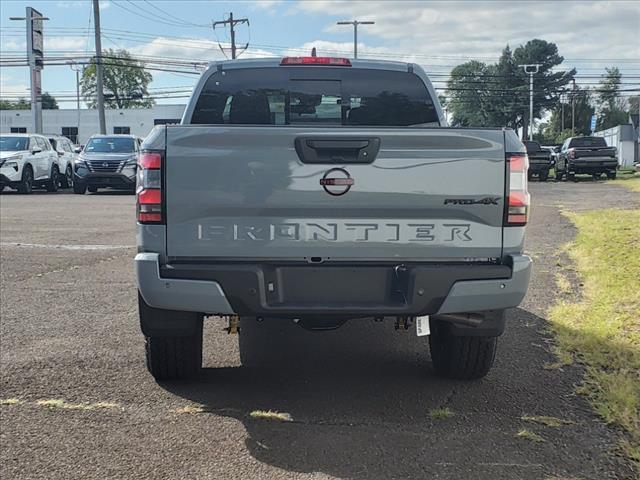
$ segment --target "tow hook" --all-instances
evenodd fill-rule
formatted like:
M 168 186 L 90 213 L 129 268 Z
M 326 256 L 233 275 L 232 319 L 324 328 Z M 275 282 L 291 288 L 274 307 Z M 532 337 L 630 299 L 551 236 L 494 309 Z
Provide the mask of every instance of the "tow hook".
M 403 316 L 398 316 L 400 317 L 396 317 L 395 326 L 395 330 L 408 330 L 414 318 L 415 317 Z
M 239 316 L 237 315 L 231 315 L 226 317 L 228 321 L 228 325 L 229 326 L 224 329 L 229 334 L 235 335 L 239 333 L 240 330 L 239 325 Z

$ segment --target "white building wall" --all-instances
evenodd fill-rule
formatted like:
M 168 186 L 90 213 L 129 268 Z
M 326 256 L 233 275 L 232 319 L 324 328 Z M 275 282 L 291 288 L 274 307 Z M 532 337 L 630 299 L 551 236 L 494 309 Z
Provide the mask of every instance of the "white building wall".
M 129 127 L 131 134 L 145 137 L 154 126 L 154 122 L 160 120 L 180 120 L 186 105 L 157 105 L 148 109 L 109 109 L 105 110 L 106 132 L 110 134 L 114 133 L 114 127 Z M 56 110 L 43 110 L 43 127 L 44 133 L 53 134 L 62 134 L 62 127 L 79 127 L 78 134 L 78 143 L 84 144 L 90 136 L 99 132 L 99 123 L 97 109 L 82 109 L 78 119 L 78 111 L 74 109 L 58 109 Z M 1 110 L 0 115 L 0 133 L 10 133 L 12 128 L 26 128 L 27 133 L 31 131 L 31 110 Z
M 638 140 L 632 125 L 628 125 L 621 125 L 606 130 L 595 132 L 594 135 L 597 136 L 604 137 L 608 146 L 617 147 L 618 161 L 619 165 L 624 168 L 632 168 L 635 160 L 636 144 Z

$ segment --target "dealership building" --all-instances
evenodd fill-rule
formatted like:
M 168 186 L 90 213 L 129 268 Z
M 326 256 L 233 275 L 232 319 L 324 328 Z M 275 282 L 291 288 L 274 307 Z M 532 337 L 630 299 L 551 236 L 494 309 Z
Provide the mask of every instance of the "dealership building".
M 110 134 L 130 134 L 145 137 L 155 125 L 174 123 L 179 123 L 186 105 L 167 105 L 164 104 L 142 109 L 105 109 L 106 127 L 106 132 Z M 60 134 L 68 137 L 75 143 L 84 144 L 90 136 L 99 132 L 99 122 L 97 109 L 83 109 L 79 111 L 75 109 L 48 109 L 42 111 L 43 123 L 43 132 L 47 134 Z M 0 133 L 26 133 L 32 131 L 31 110 L 1 110 L 0 115 Z

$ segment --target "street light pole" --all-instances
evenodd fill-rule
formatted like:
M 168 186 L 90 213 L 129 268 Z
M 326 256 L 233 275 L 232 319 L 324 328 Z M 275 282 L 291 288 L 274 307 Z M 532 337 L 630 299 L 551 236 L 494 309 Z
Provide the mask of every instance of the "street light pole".
M 543 65 L 540 64 L 529 64 L 525 65 L 519 65 L 524 68 L 525 73 L 529 75 L 530 79 L 530 88 L 529 111 L 529 140 L 533 140 L 533 75 L 538 73 L 539 67 Z
M 354 59 L 357 59 L 357 48 L 358 38 L 357 34 L 358 30 L 358 25 L 372 25 L 376 23 L 373 21 L 360 21 L 354 20 L 352 21 L 341 21 L 337 22 L 337 25 L 353 25 L 354 29 Z
M 68 63 L 71 69 L 75 72 L 76 76 L 76 90 L 77 122 L 77 132 L 78 132 L 77 136 L 79 137 L 80 117 L 81 113 L 80 106 L 80 78 L 79 74 L 82 67 L 74 61 L 70 61 L 66 63 Z

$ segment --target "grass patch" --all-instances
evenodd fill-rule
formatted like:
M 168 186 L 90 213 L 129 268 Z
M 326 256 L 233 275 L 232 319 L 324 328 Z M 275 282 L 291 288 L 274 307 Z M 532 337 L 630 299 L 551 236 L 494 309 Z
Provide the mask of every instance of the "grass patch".
M 556 276 L 556 283 L 559 293 L 566 295 L 570 294 L 572 291 L 572 287 L 570 282 L 564 274 L 558 273 Z
M 197 414 L 204 413 L 205 411 L 204 407 L 198 406 L 187 406 L 179 408 L 178 408 L 174 410 L 174 413 L 181 414 Z
M 22 403 L 21 400 L 20 400 L 16 398 L 10 398 L 6 399 L 0 399 L 0 405 L 18 405 Z
M 541 436 L 536 433 L 526 429 L 521 429 L 516 435 L 516 437 L 525 439 L 535 443 L 540 443 L 545 442 L 545 439 Z
M 623 171 L 619 171 L 616 180 L 608 182 L 610 183 L 623 186 L 627 188 L 636 192 L 640 192 L 640 173 L 635 172 L 631 170 L 627 170 Z
M 67 402 L 63 399 L 44 399 L 42 400 L 36 400 L 36 405 L 53 409 L 80 410 L 85 410 L 85 411 L 97 409 L 121 409 L 120 405 L 110 402 L 84 403 L 71 403 Z
M 637 249 L 640 244 L 640 211 L 607 209 L 591 212 L 566 214 L 578 228 L 576 240 L 568 251 L 584 284 L 581 298 L 575 303 L 563 302 L 551 309 L 549 318 L 557 338 L 556 351 L 564 362 L 575 360 L 587 367 L 585 377 L 578 391 L 587 397 L 595 410 L 607 422 L 619 426 L 627 432 L 629 439 L 623 450 L 630 459 L 636 459 L 636 467 L 640 469 L 640 288 L 638 282 L 640 275 L 640 256 Z
M 573 424 L 574 422 L 550 416 L 525 416 L 527 415 L 521 417 L 522 420 L 525 421 L 536 423 L 550 427 L 559 427 Z
M 450 418 L 454 416 L 455 416 L 455 412 L 449 408 L 444 407 L 442 408 L 437 408 L 430 410 L 429 415 L 431 418 L 438 419 Z
M 250 413 L 250 418 L 260 419 L 280 421 L 285 422 L 290 422 L 294 420 L 289 413 L 285 413 L 268 410 L 269 411 L 261 410 L 255 410 Z

